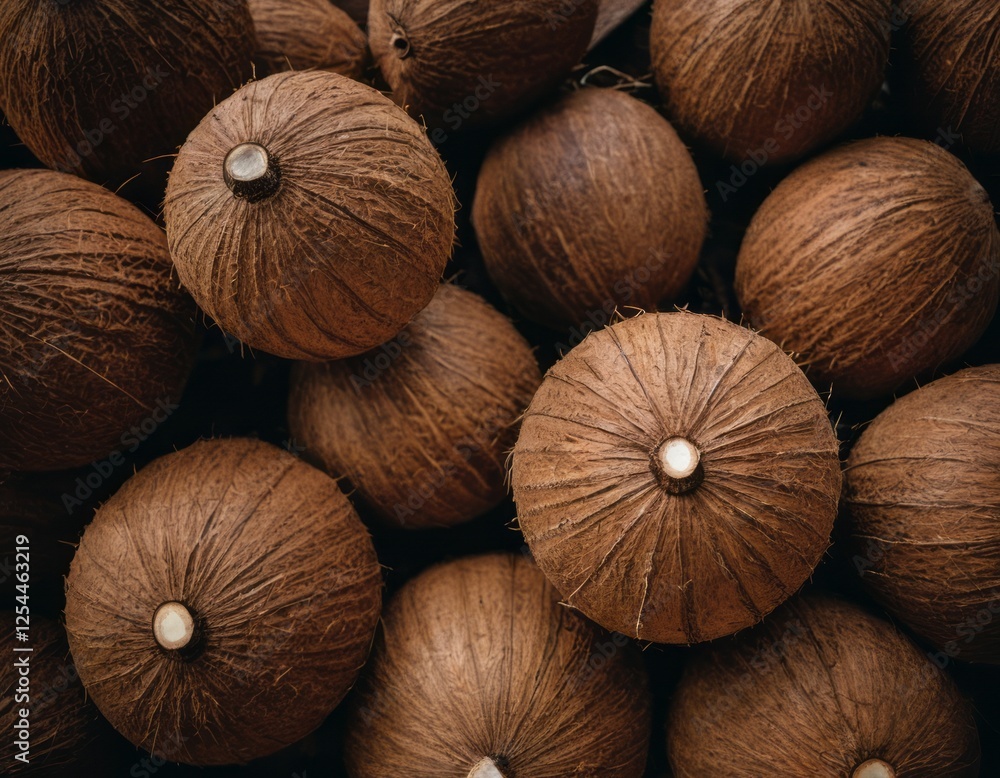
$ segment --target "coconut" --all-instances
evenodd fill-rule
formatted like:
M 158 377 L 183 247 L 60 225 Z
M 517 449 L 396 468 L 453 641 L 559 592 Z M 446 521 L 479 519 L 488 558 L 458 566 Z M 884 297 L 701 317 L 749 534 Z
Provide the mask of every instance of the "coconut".
M 833 0 L 818 4 L 808 0 L 768 3 L 739 0 L 675 0 L 655 3 L 650 41 L 654 75 L 670 118 L 683 136 L 733 160 L 753 160 L 758 164 L 792 160 L 829 141 L 854 124 L 881 87 L 889 53 L 891 0 Z
M 97 710 L 88 700 L 68 652 L 65 633 L 61 625 L 32 611 L 28 617 L 10 612 L 2 613 L 6 628 L 0 641 L 5 658 L 0 685 L 0 723 L 6 735 L 0 747 L 0 759 L 5 775 L 64 776 L 70 771 L 93 769 L 97 749 L 93 746 L 102 737 Z M 28 641 L 16 640 L 15 624 L 26 626 Z
M 558 84 L 583 57 L 595 28 L 599 0 L 371 0 L 368 20 L 370 45 L 375 59 L 393 91 L 393 98 L 417 117 L 422 116 L 431 124 L 448 126 L 451 130 L 490 123 L 521 111 Z
M 170 177 L 164 211 L 171 252 L 183 285 L 224 330 L 250 346 L 286 358 L 320 360 L 356 355 L 392 338 L 428 303 L 437 288 L 455 237 L 454 196 L 446 169 L 421 128 L 376 90 L 331 72 L 280 73 L 247 85 L 208 115 L 184 143 Z
M 882 137 L 857 142 L 824 154 L 797 169 L 774 190 L 754 217 L 740 250 L 736 271 L 736 293 L 752 325 L 799 356 L 816 384 L 850 398 L 861 399 L 887 395 L 904 383 L 960 356 L 975 342 L 993 317 L 1000 293 L 1000 238 L 988 194 L 957 159 L 935 144 L 911 139 Z
M 906 20 L 900 63 L 902 91 L 908 92 L 914 111 L 920 115 L 931 132 L 960 133 L 964 143 L 974 150 L 995 154 L 1000 153 L 1000 50 L 996 43 L 1000 36 L 1000 6 L 976 0 L 953 0 L 947 3 L 911 2 L 905 5 Z
M 150 463 L 99 509 L 82 538 L 67 580 L 66 621 L 70 647 L 84 686 L 103 714 L 127 739 L 167 760 L 202 765 L 242 763 L 277 751 L 312 732 L 347 693 L 366 657 L 380 612 L 381 574 L 371 540 L 343 493 L 329 477 L 274 446 L 253 440 L 204 441 Z
M 845 482 L 853 560 L 871 591 L 899 619 L 945 654 L 945 662 L 955 659 L 1000 663 L 1000 478 L 1000 364 L 965 370 L 934 382 L 896 401 L 866 429 L 851 454 Z
M 607 629 L 654 642 L 691 643 L 722 637 L 757 622 L 802 586 L 827 549 L 840 495 L 841 477 L 837 440 L 821 399 L 792 360 L 767 339 L 737 325 L 708 316 L 680 312 L 641 315 L 592 334 L 549 370 L 526 413 L 512 459 L 512 484 L 520 525 L 537 563 L 570 604 Z
M 274 73 L 290 70 L 299 70 L 315 68 L 327 70 L 355 79 L 360 79 L 368 64 L 369 55 L 366 36 L 345 11 L 331 4 L 329 0 L 250 0 L 249 5 L 256 29 L 258 45 L 256 58 L 264 71 Z
M 0 467 L 21 470 L 53 470 L 86 464 L 120 448 L 129 428 L 148 419 L 164 421 L 164 407 L 171 408 L 179 401 L 196 349 L 193 303 L 178 287 L 163 232 L 137 208 L 97 185 L 51 170 L 0 171 L 0 308 L 6 313 L 0 322 Z
M 610 316 L 616 306 L 655 307 L 660 300 L 678 295 L 693 273 L 706 232 L 708 216 L 698 173 L 688 152 L 668 122 L 651 107 L 617 90 L 586 88 L 573 93 L 528 119 L 491 148 L 479 175 L 472 217 L 488 272 L 502 292 L 525 316 L 557 328 L 580 325 L 598 311 Z
M 396 339 L 365 355 L 328 363 L 301 363 L 293 374 L 289 412 L 292 437 L 333 476 L 346 476 L 367 504 L 387 524 L 412 528 L 453 525 L 472 519 L 497 505 L 507 495 L 505 459 L 517 436 L 517 422 L 542 378 L 530 346 L 508 320 L 473 293 L 445 284 L 424 311 Z
M 5 0 L 0 6 L 0 39 L 8 43 L 0 48 L 0 106 L 18 135 L 46 166 L 98 181 L 120 183 L 135 176 L 151 158 L 173 153 L 208 110 L 250 77 L 255 43 L 253 25 L 245 0 L 103 0 L 99 2 L 38 2 L 34 0 Z M 151 184 L 163 182 L 161 172 L 154 174 Z
M 760 627 L 734 641 L 716 644 L 696 657 L 687 667 L 673 699 L 668 722 L 668 752 L 675 778 L 700 778 L 711 775 L 873 778 L 932 776 L 936 778 L 973 778 L 979 774 L 979 741 L 972 710 L 951 679 L 890 625 L 852 604 L 815 596 L 796 600 L 770 616 Z
M 371 663 L 352 706 L 346 741 L 346 761 L 350 778 L 380 778 L 405 775 L 414 778 L 514 778 L 520 776 L 600 776 L 604 778 L 634 778 L 643 774 L 649 742 L 650 704 L 645 671 L 638 651 L 623 636 L 610 636 L 560 604 L 558 594 L 529 560 L 512 555 L 496 554 L 459 560 L 434 567 L 407 583 L 388 605 Z

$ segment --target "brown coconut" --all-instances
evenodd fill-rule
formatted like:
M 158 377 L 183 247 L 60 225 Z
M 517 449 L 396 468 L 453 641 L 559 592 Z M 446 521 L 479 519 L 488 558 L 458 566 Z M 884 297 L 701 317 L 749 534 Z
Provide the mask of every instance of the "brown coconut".
M 797 353 L 815 384 L 856 400 L 887 395 L 911 379 L 958 357 L 976 341 L 994 316 L 1000 291 L 1000 238 L 988 194 L 957 159 L 935 144 L 911 139 L 881 137 L 842 146 L 801 166 L 778 186 L 755 215 L 740 250 L 736 272 L 736 294 L 752 325 L 787 349 Z
M 2 612 L 5 628 L 0 643 L 5 659 L 0 677 L 0 722 L 5 736 L 0 747 L 0 760 L 4 775 L 63 776 L 83 773 L 105 766 L 93 761 L 98 755 L 97 743 L 105 733 L 100 727 L 98 710 L 87 699 L 67 647 L 65 631 L 60 624 L 40 615 L 32 609 L 29 581 L 27 598 L 29 616 L 18 619 L 14 612 Z M 16 640 L 15 623 L 27 626 L 28 641 Z M 33 560 L 29 559 L 26 570 L 31 570 Z M 17 581 L 12 570 L 11 581 Z M 13 559 L 14 545 L 10 549 Z
M 162 422 L 165 411 L 178 403 L 192 363 L 196 344 L 193 302 L 179 289 L 162 231 L 135 207 L 101 187 L 66 174 L 41 170 L 0 171 L 0 307 L 5 313 L 0 322 L 0 467 L 21 470 L 54 470 L 86 464 L 121 448 L 129 428 L 150 418 Z
M 889 624 L 848 603 L 814 595 L 793 601 L 767 618 L 758 629 L 706 649 L 688 665 L 672 702 L 668 723 L 668 753 L 675 778 L 702 778 L 706 776 L 782 776 L 788 778 L 839 776 L 846 778 L 974 778 L 979 775 L 979 740 L 971 707 L 951 680 L 914 645 Z
M 495 554 L 438 565 L 406 584 L 388 605 L 371 663 L 355 697 L 348 724 L 346 760 L 350 778 L 381 778 L 404 775 L 413 778 L 518 778 L 522 776 L 590 776 L 604 778 L 635 778 L 643 774 L 649 741 L 650 704 L 645 671 L 638 651 L 623 636 L 611 636 L 560 604 L 559 595 L 532 563 L 521 556 Z
M 708 217 L 700 179 L 690 155 L 668 122 L 651 107 L 620 91 L 585 87 L 537 113 L 495 144 L 480 170 L 472 216 L 488 272 L 505 296 L 526 316 L 556 328 L 578 326 L 598 311 L 610 315 L 616 306 L 655 307 L 662 299 L 677 296 L 693 273 L 706 232 Z
M 45 165 L 102 183 L 120 183 L 147 169 L 142 164 L 159 156 L 172 154 L 207 111 L 251 76 L 255 40 L 252 20 L 245 0 L 102 0 L 98 2 L 17 0 L 0 2 L 0 106 L 18 135 Z
M 756 623 L 803 585 L 827 549 L 840 495 L 841 477 L 837 440 L 821 399 L 792 360 L 767 339 L 737 325 L 708 316 L 680 312 L 641 315 L 592 334 L 549 370 L 526 413 L 512 459 L 512 484 L 520 525 L 537 563 L 570 604 L 605 628 L 657 643 L 693 643 L 721 637 Z
M 292 436 L 330 475 L 346 477 L 363 499 L 387 524 L 412 528 L 448 526 L 467 521 L 496 506 L 507 494 L 505 459 L 517 436 L 517 423 L 542 378 L 530 346 L 508 320 L 473 293 L 445 284 L 412 324 L 390 342 L 366 354 L 340 361 L 299 365 L 293 374 L 289 413 Z
M 250 346 L 286 358 L 313 360 L 340 358 L 361 353 L 392 338 L 426 305 L 436 291 L 455 238 L 454 196 L 446 169 L 421 128 L 375 89 L 327 71 L 278 74 L 249 84 L 210 113 L 184 143 L 170 177 L 164 213 L 170 247 L 181 280 L 201 306 L 227 332 Z
M 951 0 L 947 2 L 911 2 L 902 5 L 906 23 L 903 27 L 904 44 L 901 48 L 900 65 L 902 91 L 908 91 L 913 108 L 924 120 L 929 132 L 958 133 L 966 145 L 975 150 L 993 154 L 1000 153 L 1000 5 L 979 0 Z
M 491 123 L 519 112 L 560 83 L 583 57 L 595 28 L 599 0 L 371 0 L 368 25 L 371 52 L 393 91 L 393 99 L 416 117 L 453 130 Z
M 256 57 L 264 72 L 275 73 L 289 70 L 322 69 L 337 73 L 353 79 L 360 79 L 368 65 L 369 55 L 366 36 L 345 11 L 331 4 L 330 0 L 248 0 L 256 31 L 258 44 Z
M 965 370 L 934 382 L 896 401 L 867 428 L 851 454 L 845 483 L 853 561 L 872 592 L 894 615 L 943 652 L 943 663 L 956 659 L 1000 664 L 1000 416 L 1000 364 Z
M 371 540 L 345 496 L 331 478 L 270 444 L 249 440 L 204 441 L 147 465 L 101 508 L 85 532 L 67 580 L 66 620 L 70 646 L 82 681 L 104 716 L 129 740 L 164 759 L 199 765 L 242 763 L 277 751 L 312 732 L 348 692 L 367 655 L 380 612 L 381 574 Z
M 836 137 L 858 119 L 881 87 L 889 53 L 891 0 L 784 0 L 775 4 L 750 0 L 662 0 L 654 4 L 650 43 L 654 76 L 664 100 L 668 116 L 684 137 L 733 160 L 751 159 L 760 164 L 793 160 Z

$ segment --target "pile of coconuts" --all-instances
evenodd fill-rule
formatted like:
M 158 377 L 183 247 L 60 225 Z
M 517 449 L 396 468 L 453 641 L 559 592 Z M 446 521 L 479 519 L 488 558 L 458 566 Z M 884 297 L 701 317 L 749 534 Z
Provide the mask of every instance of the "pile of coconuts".
M 987 778 L 1000 775 L 1000 14 L 996 1 L 777 0 L 2 0 L 0 18 L 0 605 L 3 642 L 0 775 L 402 778 Z

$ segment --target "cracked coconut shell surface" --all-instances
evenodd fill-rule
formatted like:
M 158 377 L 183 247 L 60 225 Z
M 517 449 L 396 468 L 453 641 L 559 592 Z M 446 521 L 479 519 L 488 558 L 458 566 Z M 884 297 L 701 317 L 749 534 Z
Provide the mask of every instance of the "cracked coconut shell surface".
M 845 502 L 848 509 L 852 557 L 870 591 L 901 621 L 953 659 L 1000 664 L 1000 364 L 964 370 L 929 384 L 896 401 L 867 428 L 852 451 L 845 475 Z
M 455 239 L 454 195 L 447 170 L 420 126 L 376 90 L 331 72 L 309 71 L 278 74 L 249 84 L 213 110 L 191 134 L 179 153 L 170 177 L 164 210 L 170 249 L 182 283 L 222 329 L 250 347 L 286 358 L 319 361 L 358 354 L 392 338 L 427 304 L 437 289 Z M 237 196 L 223 177 L 228 153 L 245 143 L 265 148 L 276 171 L 277 189 L 260 196 Z
M 313 732 L 348 691 L 367 657 L 381 608 L 381 572 L 370 537 L 335 481 L 280 449 L 258 441 L 235 439 L 203 441 L 147 465 L 101 508 L 84 534 L 67 579 L 66 625 L 73 657 L 87 691 L 107 719 L 135 745 L 169 760 L 203 766 L 242 763 L 271 754 Z M 200 637 L 188 655 L 160 648 L 152 628 L 154 613 L 166 602 L 182 603 L 196 618 Z
M 348 772 L 352 778 L 498 778 L 636 778 L 644 773 L 651 727 L 650 698 L 643 662 L 634 644 L 613 637 L 559 603 L 559 594 L 528 559 L 510 554 L 490 554 L 437 565 L 408 582 L 388 604 L 373 654 L 351 708 L 345 749 Z
M 676 778 L 704 778 L 708 776 L 779 776 L 791 778 L 974 778 L 979 774 L 980 745 L 972 706 L 964 699 L 950 676 L 929 661 L 924 652 L 888 623 L 851 604 L 830 598 L 810 596 L 794 600 L 768 617 L 762 625 L 732 641 L 718 642 L 690 661 L 673 699 L 667 725 L 669 762 Z M 856 769 L 876 759 L 894 771 Z
M 658 643 L 694 643 L 728 635 L 757 622 L 804 584 L 828 547 L 841 487 L 838 443 L 822 400 L 790 358 L 764 337 L 724 320 L 684 312 L 641 315 L 592 334 L 549 370 L 525 415 L 513 455 L 512 481 L 519 522 L 537 563 L 570 604 L 607 629 Z M 657 472 L 660 447 L 675 436 L 686 439 L 700 451 L 703 482 L 683 494 L 670 494 Z

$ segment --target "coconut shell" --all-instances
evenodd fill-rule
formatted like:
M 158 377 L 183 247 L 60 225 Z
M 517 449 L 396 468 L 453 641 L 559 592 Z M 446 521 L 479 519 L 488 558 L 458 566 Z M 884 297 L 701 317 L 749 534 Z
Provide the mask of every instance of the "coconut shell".
M 773 191 L 753 218 L 740 251 L 736 271 L 736 293 L 752 325 L 800 357 L 811 379 L 823 389 L 833 383 L 836 394 L 861 400 L 886 395 L 904 383 L 960 356 L 978 339 L 994 315 L 1000 293 L 1000 239 L 989 197 L 960 161 L 935 144 L 911 139 L 883 137 L 861 141 L 831 151 L 798 168 Z
M 518 420 L 542 378 L 530 346 L 508 320 L 473 293 L 445 284 L 424 311 L 395 340 L 365 355 L 334 362 L 299 365 L 293 374 L 289 412 L 292 437 L 333 476 L 346 476 L 364 500 L 387 524 L 412 528 L 448 526 L 470 520 L 496 506 L 507 494 L 505 459 L 516 438 Z
M 584 56 L 595 28 L 599 0 L 371 0 L 368 22 L 370 45 L 374 57 L 393 92 L 393 99 L 416 117 L 452 130 L 485 125 L 518 113 L 558 85 Z
M 536 561 L 569 604 L 606 628 L 656 643 L 694 643 L 727 635 L 757 622 L 796 591 L 809 576 L 827 549 L 840 495 L 841 477 L 837 440 L 822 401 L 793 361 L 765 338 L 722 319 L 682 312 L 641 315 L 590 335 L 549 371 L 526 412 L 513 454 L 512 481 L 519 522 Z M 672 442 L 678 440 L 695 448 L 693 473 L 668 473 Z
M 568 96 L 530 118 L 492 147 L 480 171 L 472 217 L 488 272 L 502 292 L 525 316 L 557 328 L 578 326 L 598 311 L 610 315 L 616 306 L 655 307 L 662 299 L 677 296 L 693 273 L 706 232 L 708 216 L 699 176 L 691 157 L 671 126 L 651 107 L 617 90 L 585 88 Z
M 421 128 L 375 89 L 330 72 L 281 73 L 246 86 L 206 117 L 183 145 L 170 177 L 165 207 L 168 240 L 182 282 L 222 329 L 250 346 L 286 358 L 313 360 L 340 358 L 361 353 L 394 337 L 433 297 L 450 254 L 455 233 L 454 196 L 446 169 Z M 249 144 L 266 150 L 268 171 L 252 188 L 226 184 L 226 161 L 231 151 Z
M 1000 478 L 1000 364 L 965 370 L 934 382 L 896 401 L 867 428 L 852 452 L 846 474 L 846 504 L 849 509 L 853 559 L 871 591 L 898 618 L 942 651 L 947 662 L 951 659 L 1000 663 Z
M 350 778 L 380 778 L 405 775 L 414 778 L 501 778 L 575 776 L 598 778 L 636 778 L 644 773 L 650 730 L 650 703 L 645 672 L 638 650 L 621 636 L 611 636 L 559 604 L 559 595 L 532 563 L 521 556 L 495 554 L 459 560 L 432 568 L 406 584 L 388 605 L 372 659 L 351 710 L 346 743 L 346 761 Z
M 706 776 L 781 776 L 789 778 L 843 777 L 848 778 L 975 778 L 979 773 L 979 740 L 971 708 L 952 680 L 889 624 L 848 603 L 817 596 L 795 600 L 770 616 L 761 626 L 731 642 L 720 642 L 701 653 L 688 665 L 672 702 L 668 723 L 668 751 L 674 778 L 702 778 Z
M 716 153 L 734 160 L 754 160 L 759 163 L 790 161 L 835 138 L 857 120 L 880 89 L 889 56 L 891 0 L 833 0 L 816 4 L 813 0 L 789 0 L 775 4 L 743 0 L 662 0 L 654 4 L 650 43 L 654 77 L 662 95 L 670 119 L 686 139 L 702 144 Z
M 330 478 L 277 447 L 251 440 L 203 441 L 146 466 L 100 509 L 83 537 L 67 580 L 66 620 L 70 646 L 82 681 L 102 713 L 127 739 L 164 759 L 199 765 L 241 763 L 275 752 L 312 732 L 348 692 L 367 655 L 380 611 L 381 575 L 371 540 L 345 496 Z M 194 635 L 185 646 L 165 648 L 153 628 L 159 608 L 167 603 L 181 604 L 193 621 Z
M 121 448 L 132 426 L 151 418 L 162 423 L 164 407 L 178 403 L 192 363 L 196 344 L 193 303 L 178 287 L 162 230 L 135 207 L 101 187 L 66 174 L 42 170 L 0 171 L 0 309 L 6 313 L 0 321 L 0 467 L 21 470 L 53 470 L 83 465 Z
M 34 0 L 5 0 L 0 6 L 0 40 L 11 43 L 0 47 L 0 106 L 18 135 L 46 166 L 80 175 L 100 183 L 120 183 L 136 175 L 148 159 L 173 153 L 208 110 L 252 75 L 252 57 L 255 46 L 253 24 L 245 0 L 102 0 L 98 2 L 38 2 Z
M 0 749 L 0 761 L 5 775 L 64 776 L 94 768 L 95 742 L 102 737 L 97 709 L 87 699 L 67 647 L 64 628 L 56 622 L 32 612 L 28 629 L 29 640 L 25 642 L 15 640 L 15 613 L 1 612 L 5 629 L 0 641 L 5 659 L 0 677 L 0 724 L 5 734 Z M 21 710 L 28 710 L 28 764 L 14 757 L 23 751 L 14 744 L 19 740 L 14 725 L 22 719 Z M 14 665 L 27 657 L 27 687 L 19 686 L 21 668 Z M 32 651 L 14 652 L 27 647 Z
M 354 79 L 360 79 L 368 65 L 369 57 L 367 37 L 345 11 L 331 4 L 330 0 L 250 0 L 249 5 L 256 29 L 258 45 L 256 58 L 265 72 L 275 73 L 289 70 L 324 69 Z
M 994 154 L 1000 153 L 1000 5 L 979 0 L 952 0 L 946 3 L 911 2 L 906 5 L 907 18 L 900 61 L 904 90 L 909 92 L 913 108 L 924 120 L 930 132 L 960 133 L 965 144 L 974 150 Z

